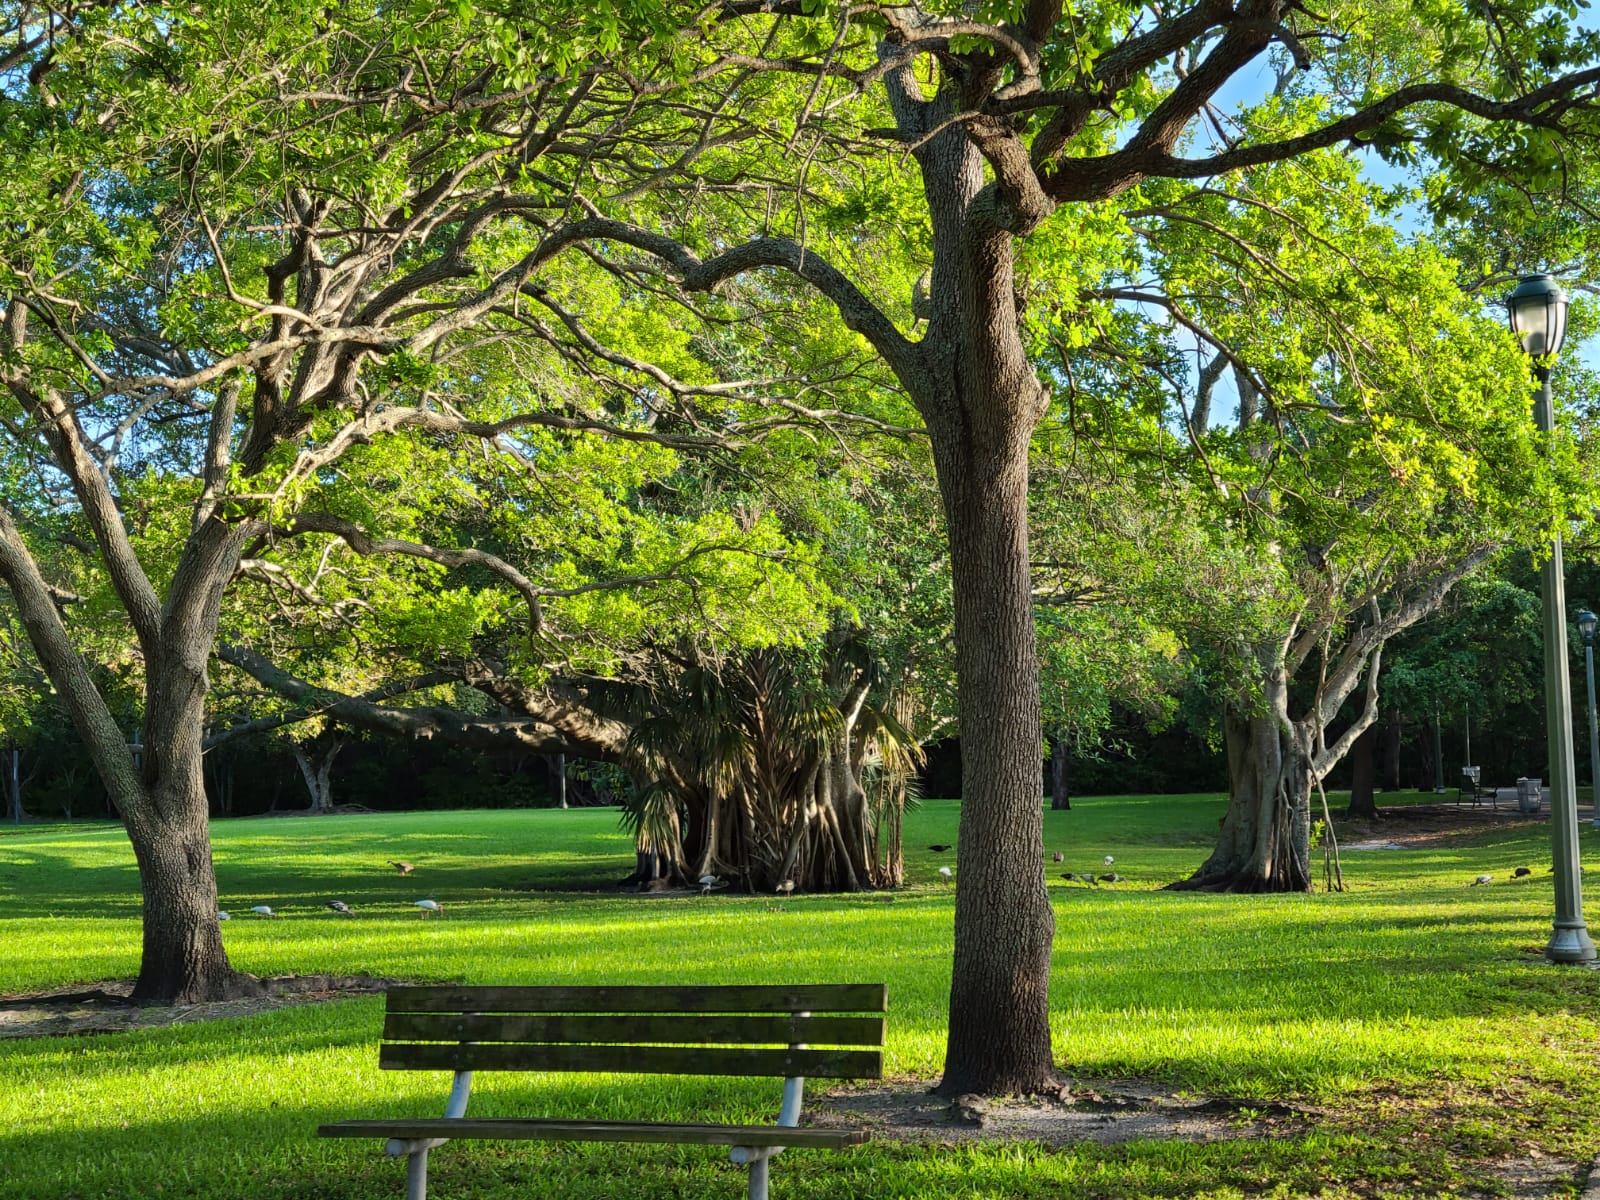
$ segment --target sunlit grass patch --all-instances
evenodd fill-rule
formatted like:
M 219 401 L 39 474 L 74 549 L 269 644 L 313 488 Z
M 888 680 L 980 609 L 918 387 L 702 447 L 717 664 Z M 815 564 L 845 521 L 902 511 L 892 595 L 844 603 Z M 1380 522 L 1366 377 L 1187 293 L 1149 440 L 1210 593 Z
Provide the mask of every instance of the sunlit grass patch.
M 1151 1077 L 1176 1090 L 1257 1100 L 1294 1098 L 1329 1114 L 1322 1127 L 1284 1139 L 1065 1147 L 984 1145 L 936 1152 L 881 1143 L 847 1155 L 788 1153 L 775 1171 L 775 1194 L 789 1196 L 1404 1196 L 1458 1194 L 1472 1179 L 1461 1163 L 1533 1147 L 1585 1160 L 1600 1148 L 1599 973 L 1545 966 L 1539 954 L 1550 920 L 1548 827 L 1516 824 L 1414 850 L 1347 852 L 1345 895 L 1236 897 L 1162 891 L 1203 858 L 1221 808 L 1219 796 L 1086 799 L 1046 816 L 1045 875 L 1058 919 L 1051 992 L 1055 1050 L 1064 1068 L 1084 1078 Z M 631 845 L 609 810 L 442 813 L 218 822 L 213 832 L 227 948 L 236 966 L 262 975 L 321 972 L 490 983 L 885 981 L 890 989 L 888 1068 L 894 1077 L 934 1080 L 944 1051 L 954 895 L 936 872 L 960 857 L 926 847 L 955 841 L 956 804 L 930 801 L 907 818 L 907 889 L 865 896 L 633 896 L 607 889 L 632 868 Z M 367 1144 L 315 1140 L 319 1121 L 386 1115 L 438 1115 L 445 1078 L 376 1069 L 381 1002 L 371 998 L 277 1010 L 253 1017 L 103 1036 L 0 1041 L 0 1197 L 395 1197 L 400 1170 Z M 138 892 L 131 851 L 115 826 L 55 827 L 0 836 L 0 992 L 127 977 L 138 968 Z M 695 1149 L 472 1144 L 439 1152 L 433 1173 L 435 1196 L 616 1196 L 740 1195 L 742 1177 L 717 1153 Z M 769 1118 L 777 1101 L 773 1081 L 491 1076 L 482 1079 L 473 1113 L 744 1120 Z M 1093 889 L 1059 880 L 1061 871 L 1099 871 L 1107 853 L 1127 882 Z M 442 918 L 419 920 L 411 901 L 428 896 L 446 905 Z M 351 919 L 321 907 L 335 897 L 356 907 Z M 281 920 L 250 918 L 253 903 L 271 904 Z M 418 864 L 406 878 L 383 861 L 393 857 Z M 1497 876 L 1493 887 L 1466 887 L 1481 870 Z M 1537 868 L 1528 881 L 1508 881 L 1518 864 Z

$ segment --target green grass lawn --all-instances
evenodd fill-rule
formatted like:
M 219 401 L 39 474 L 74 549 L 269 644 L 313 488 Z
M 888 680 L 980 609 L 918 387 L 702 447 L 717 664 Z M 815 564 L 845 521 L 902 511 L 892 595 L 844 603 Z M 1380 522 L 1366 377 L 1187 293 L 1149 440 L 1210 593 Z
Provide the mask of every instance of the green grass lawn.
M 1177 1088 L 1253 1101 L 1293 1100 L 1322 1114 L 1286 1136 L 1200 1144 L 1153 1142 L 1060 1149 L 992 1144 L 936 1152 L 881 1142 L 845 1155 L 789 1152 L 774 1167 L 775 1197 L 1315 1197 L 1495 1194 L 1486 1162 L 1539 1150 L 1586 1162 L 1600 1149 L 1600 973 L 1543 964 L 1551 901 L 1547 826 L 1506 827 L 1425 850 L 1345 852 L 1346 894 L 1236 898 L 1160 891 L 1203 859 L 1222 807 L 1218 796 L 1088 798 L 1046 818 L 1047 848 L 1066 851 L 1066 864 L 1045 864 L 1058 921 L 1051 995 L 1056 1054 L 1075 1076 L 1151 1076 Z M 941 1063 L 954 901 L 926 844 L 954 841 L 957 805 L 934 800 L 907 818 L 909 887 L 891 896 L 637 898 L 605 890 L 632 867 L 631 845 L 609 810 L 436 813 L 218 822 L 213 831 L 228 950 L 236 967 L 263 975 L 330 971 L 481 983 L 886 982 L 890 989 L 889 1072 L 932 1081 Z M 440 1113 L 448 1077 L 376 1070 L 381 1000 L 360 999 L 114 1035 L 0 1041 L 0 1196 L 44 1200 L 110 1197 L 400 1197 L 402 1169 L 373 1144 L 311 1137 L 320 1121 Z M 76 825 L 0 833 L 0 993 L 132 976 L 139 947 L 137 880 L 130 848 L 116 826 Z M 744 1175 L 715 1150 L 470 1142 L 434 1154 L 435 1198 L 742 1197 Z M 475 1092 L 473 1113 L 765 1121 L 776 1109 L 774 1081 L 487 1076 Z M 1061 870 L 1098 870 L 1106 853 L 1130 882 L 1096 890 L 1060 882 Z M 428 896 L 446 905 L 443 919 L 419 921 L 410 902 Z M 360 916 L 345 920 L 321 907 L 331 897 L 354 904 Z M 417 874 L 402 879 L 383 859 L 412 860 Z M 1537 868 L 1530 881 L 1502 883 L 1523 863 Z M 248 915 L 261 902 L 283 915 L 273 922 Z M 1466 887 L 1481 870 L 1497 876 L 1494 887 Z M 1600 843 L 1585 824 L 1585 856 Z

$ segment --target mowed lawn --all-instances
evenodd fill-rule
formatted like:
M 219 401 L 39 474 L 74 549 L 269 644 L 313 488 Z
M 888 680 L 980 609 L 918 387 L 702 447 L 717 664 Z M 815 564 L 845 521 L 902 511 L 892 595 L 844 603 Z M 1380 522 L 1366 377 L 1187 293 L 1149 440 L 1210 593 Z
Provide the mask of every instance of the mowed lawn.
M 1056 1054 L 1073 1076 L 1157 1078 L 1175 1089 L 1256 1103 L 1287 1100 L 1312 1111 L 1276 1136 L 1198 1144 L 905 1146 L 881 1141 L 849 1154 L 787 1152 L 774 1168 L 774 1197 L 1345 1197 L 1497 1194 L 1488 1163 L 1543 1152 L 1586 1163 L 1600 1148 L 1600 973 L 1542 963 L 1552 899 L 1547 825 L 1503 828 L 1421 850 L 1345 852 L 1346 894 L 1284 897 L 1211 896 L 1160 891 L 1202 860 L 1222 809 L 1216 795 L 1081 799 L 1071 812 L 1046 812 L 1047 850 L 1062 849 L 1066 863 L 1044 863 L 1058 922 L 1051 995 Z M 481 983 L 887 982 L 890 992 L 888 1067 L 894 1077 L 933 1081 L 942 1057 L 954 901 L 936 868 L 960 863 L 925 846 L 955 840 L 958 805 L 931 800 L 907 817 L 909 887 L 897 894 L 640 898 L 615 892 L 633 857 L 612 810 L 429 813 L 217 822 L 212 834 L 234 965 L 261 975 L 328 972 Z M 404 1170 L 371 1143 L 312 1137 L 324 1120 L 441 1113 L 448 1077 L 376 1070 L 380 999 L 288 1007 L 254 1017 L 90 1037 L 0 1041 L 0 1196 L 42 1200 L 112 1197 L 399 1198 Z M 0 993 L 132 976 L 139 947 L 137 876 L 119 828 L 80 825 L 0 833 Z M 714 1149 L 463 1142 L 433 1155 L 433 1197 L 739 1197 L 745 1176 Z M 769 1121 L 777 1106 L 775 1081 L 480 1075 L 472 1114 Z M 1063 870 L 1099 870 L 1107 853 L 1128 882 L 1095 890 L 1058 879 Z M 446 906 L 442 919 L 419 920 L 410 902 L 427 896 Z M 349 920 L 321 907 L 335 897 L 358 909 Z M 414 861 L 417 873 L 402 879 L 384 859 Z M 271 904 L 281 920 L 253 918 L 250 905 Z M 1466 887 L 1480 871 L 1495 875 L 1493 887 Z M 1513 884 L 1511 870 L 1526 863 L 1536 874 Z M 1585 824 L 1585 857 L 1600 846 Z

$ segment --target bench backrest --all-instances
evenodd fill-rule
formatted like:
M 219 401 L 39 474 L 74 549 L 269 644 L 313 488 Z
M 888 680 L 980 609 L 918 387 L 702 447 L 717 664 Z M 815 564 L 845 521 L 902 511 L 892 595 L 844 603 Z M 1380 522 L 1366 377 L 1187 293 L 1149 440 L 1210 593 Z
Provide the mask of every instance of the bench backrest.
M 399 987 L 389 990 L 379 1065 L 383 1069 L 561 1071 L 881 1079 L 885 1018 L 887 1007 L 887 988 L 880 984 L 855 985 L 651 987 L 471 987 L 437 986 Z

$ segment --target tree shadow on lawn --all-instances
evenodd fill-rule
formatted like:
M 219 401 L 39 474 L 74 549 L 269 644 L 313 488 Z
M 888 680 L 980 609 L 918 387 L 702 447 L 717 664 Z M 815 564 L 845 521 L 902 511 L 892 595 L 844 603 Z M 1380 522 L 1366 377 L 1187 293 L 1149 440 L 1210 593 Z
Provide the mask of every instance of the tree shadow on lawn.
M 1102 1142 L 1090 1136 L 1057 1144 L 1000 1129 L 970 1129 L 958 1141 L 898 1136 L 875 1121 L 878 1138 L 862 1147 L 839 1153 L 790 1150 L 774 1166 L 775 1185 L 787 1200 L 919 1200 L 955 1194 L 988 1200 L 1058 1200 L 1067 1196 L 1175 1197 L 1264 1193 L 1287 1197 L 1354 1194 L 1399 1178 L 1430 1195 L 1462 1182 L 1460 1167 L 1479 1182 L 1498 1173 L 1495 1164 L 1456 1164 L 1434 1147 L 1405 1150 L 1378 1137 L 1320 1132 L 1302 1118 L 1263 1118 L 1233 1111 L 1214 1122 L 1223 1136 Z M 410 1115 L 415 1103 L 399 1102 L 376 1109 L 361 1104 L 239 1105 L 182 1119 L 128 1121 L 8 1136 L 8 1171 L 0 1180 L 0 1196 L 8 1200 L 70 1200 L 89 1195 L 147 1195 L 202 1200 L 397 1200 L 403 1193 L 404 1163 L 383 1157 L 381 1139 L 317 1139 L 317 1125 L 356 1117 Z M 679 1200 L 685 1195 L 730 1200 L 745 1194 L 745 1173 L 719 1148 L 528 1142 L 458 1142 L 434 1152 L 430 1166 L 432 1193 L 442 1200 L 522 1200 L 531 1195 L 548 1200 Z M 1548 1161 L 1540 1188 L 1517 1192 L 1525 1197 L 1567 1195 L 1579 1172 L 1575 1162 Z M 859 1123 L 859 1112 L 838 1113 L 844 1123 Z M 681 1109 L 666 1119 L 689 1119 Z

